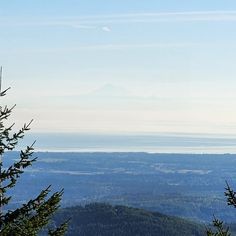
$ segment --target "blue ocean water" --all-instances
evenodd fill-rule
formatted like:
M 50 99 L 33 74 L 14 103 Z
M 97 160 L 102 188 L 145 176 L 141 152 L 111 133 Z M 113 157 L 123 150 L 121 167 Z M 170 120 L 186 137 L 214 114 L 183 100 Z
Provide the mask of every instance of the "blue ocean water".
M 139 152 L 162 153 L 236 153 L 236 137 L 231 136 L 227 137 L 222 137 L 214 135 L 193 135 L 165 134 L 123 134 L 96 134 L 74 133 L 31 133 L 26 135 L 24 139 L 20 144 L 20 148 L 31 143 L 35 140 L 37 141 L 35 145 L 36 150 L 41 151 L 62 151 L 85 152 Z

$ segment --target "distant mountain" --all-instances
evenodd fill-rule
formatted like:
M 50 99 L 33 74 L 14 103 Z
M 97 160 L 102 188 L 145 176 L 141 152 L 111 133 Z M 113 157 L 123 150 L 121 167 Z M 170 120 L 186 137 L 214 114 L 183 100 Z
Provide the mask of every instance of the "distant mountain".
M 79 206 L 63 209 L 55 217 L 55 222 L 62 222 L 66 219 L 71 218 L 69 229 L 66 235 L 71 236 L 112 236 L 177 236 L 200 236 L 205 235 L 205 227 L 199 224 L 179 218 L 167 216 L 159 213 L 150 212 L 145 210 L 122 206 L 112 206 L 108 204 L 98 203 L 95 203 L 84 206 L 85 207 Z

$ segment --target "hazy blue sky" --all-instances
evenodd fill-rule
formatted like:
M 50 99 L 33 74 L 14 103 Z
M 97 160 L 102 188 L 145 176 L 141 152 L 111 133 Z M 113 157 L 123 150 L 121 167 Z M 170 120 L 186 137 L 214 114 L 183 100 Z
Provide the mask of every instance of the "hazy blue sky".
M 70 0 L 42 0 L 38 1 L 14 0 L 12 1 L 1 1 L 0 12 L 0 62 L 4 70 L 4 86 L 12 86 L 5 103 L 18 103 L 14 118 L 21 124 L 32 117 L 36 120 L 33 126 L 35 131 L 70 132 L 179 132 L 236 134 L 236 1 L 175 0 L 93 0 L 74 1 Z

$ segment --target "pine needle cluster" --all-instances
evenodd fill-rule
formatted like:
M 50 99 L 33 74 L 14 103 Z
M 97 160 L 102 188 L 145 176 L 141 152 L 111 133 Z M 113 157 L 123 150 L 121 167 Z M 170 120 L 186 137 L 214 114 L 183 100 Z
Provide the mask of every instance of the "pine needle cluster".
M 15 105 L 10 108 L 7 106 L 0 106 L 0 236 L 30 236 L 39 235 L 40 232 L 47 232 L 47 235 L 56 236 L 60 236 L 65 234 L 67 227 L 67 221 L 59 226 L 52 229 L 48 226 L 53 215 L 60 206 L 60 202 L 63 194 L 63 190 L 54 193 L 50 193 L 50 186 L 42 190 L 35 198 L 30 200 L 17 209 L 7 210 L 12 197 L 8 195 L 9 190 L 15 187 L 17 181 L 24 172 L 25 169 L 33 164 L 38 159 L 34 157 L 34 143 L 19 152 L 19 156 L 17 160 L 8 167 L 4 167 L 4 154 L 15 150 L 20 140 L 24 138 L 26 132 L 30 130 L 31 121 L 23 126 L 21 129 L 16 132 L 13 131 L 14 124 L 6 126 L 6 121 L 10 116 L 15 106 Z M 7 89 L 1 92 L 0 93 L 0 98 L 6 95 Z
M 221 221 L 217 219 L 214 216 L 213 222 L 213 226 L 215 230 L 209 229 L 207 229 L 207 236 L 229 236 L 231 235 L 229 231 L 229 227 L 224 227 L 223 221 Z M 233 207 L 236 208 L 236 192 L 232 189 L 228 183 L 227 181 L 226 183 L 225 191 L 224 193 L 227 200 L 227 203 L 228 205 Z

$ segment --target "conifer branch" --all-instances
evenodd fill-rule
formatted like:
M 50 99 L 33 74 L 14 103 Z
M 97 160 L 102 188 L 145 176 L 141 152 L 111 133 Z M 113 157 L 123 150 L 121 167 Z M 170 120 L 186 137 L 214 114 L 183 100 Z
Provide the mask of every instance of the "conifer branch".
M 56 192 L 49 196 L 50 190 L 50 186 L 40 192 L 40 194 L 34 199 L 30 200 L 19 208 L 5 212 L 1 208 L 9 203 L 12 196 L 7 196 L 7 192 L 16 185 L 18 179 L 27 167 L 31 166 L 37 159 L 37 158 L 33 156 L 34 152 L 34 148 L 35 140 L 32 145 L 31 145 L 20 151 L 18 160 L 8 167 L 3 169 L 3 159 L 5 151 L 11 151 L 15 149 L 19 140 L 24 138 L 25 132 L 29 131 L 33 120 L 28 123 L 24 124 L 22 128 L 17 131 L 12 133 L 14 127 L 14 123 L 8 127 L 5 127 L 4 123 L 10 116 L 15 106 L 15 105 L 10 108 L 7 106 L 0 106 L 0 236 L 36 236 L 43 229 L 47 226 L 52 216 L 59 207 L 63 191 Z M 64 235 L 67 227 L 67 222 L 62 224 L 62 225 L 55 229 L 50 229 L 48 232 L 49 235 L 59 236 Z M 1 89 L 2 82 L 1 67 L 0 70 L 0 97 L 6 95 L 6 93 L 10 88 L 3 91 Z
M 234 192 L 234 191 L 229 185 L 227 181 L 226 180 L 226 184 L 225 193 L 224 193 L 227 199 L 227 204 L 232 206 L 236 208 L 236 192 Z

